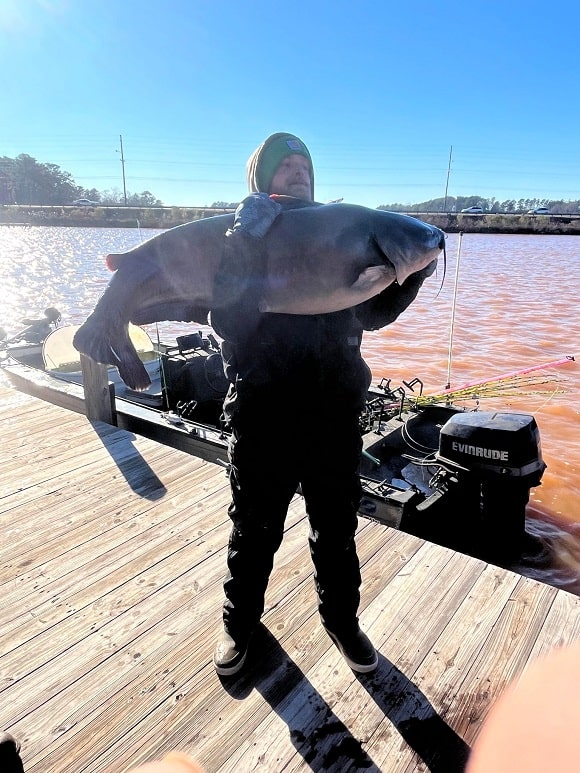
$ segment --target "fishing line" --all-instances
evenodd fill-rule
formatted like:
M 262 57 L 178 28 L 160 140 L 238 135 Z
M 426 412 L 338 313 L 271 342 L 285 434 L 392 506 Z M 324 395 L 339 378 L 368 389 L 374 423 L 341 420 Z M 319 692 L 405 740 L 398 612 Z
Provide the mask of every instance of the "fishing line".
M 406 442 L 409 447 L 413 450 L 422 453 L 432 453 L 438 449 L 435 447 L 427 446 L 423 444 L 419 441 L 414 438 L 409 431 L 408 426 L 408 422 L 405 422 L 402 427 L 401 432 L 402 437 Z
M 448 357 L 447 378 L 447 383 L 445 389 L 450 389 L 451 381 L 451 371 L 452 351 L 454 327 L 455 313 L 456 307 L 458 282 L 460 259 L 463 232 L 459 232 L 458 239 L 458 243 L 454 286 L 452 308 L 452 312 L 449 337 Z
M 556 395 L 564 393 L 564 390 L 556 388 L 550 393 L 539 407 L 534 411 L 537 413 L 543 410 L 553 399 Z M 535 392 L 537 393 L 529 393 L 533 394 L 545 396 L 545 393 Z

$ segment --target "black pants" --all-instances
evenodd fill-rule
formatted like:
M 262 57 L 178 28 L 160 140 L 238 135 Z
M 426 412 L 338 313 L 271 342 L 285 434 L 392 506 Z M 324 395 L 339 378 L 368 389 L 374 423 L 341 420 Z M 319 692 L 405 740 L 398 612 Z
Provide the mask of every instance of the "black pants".
M 276 552 L 281 545 L 288 506 L 300 483 L 310 524 L 309 546 L 315 570 L 315 582 L 322 621 L 328 628 L 338 633 L 356 628 L 361 578 L 355 540 L 361 486 L 358 473 L 362 443 L 358 425 L 359 406 L 351 396 L 334 396 L 331 402 L 326 399 L 297 399 L 295 394 L 284 391 L 275 395 L 271 390 L 247 400 L 235 399 L 230 405 L 230 427 L 232 434 L 230 449 L 232 502 L 228 511 L 233 523 L 228 550 L 228 575 L 225 581 L 224 625 L 234 638 L 247 636 L 257 625 L 264 608 L 264 597 Z

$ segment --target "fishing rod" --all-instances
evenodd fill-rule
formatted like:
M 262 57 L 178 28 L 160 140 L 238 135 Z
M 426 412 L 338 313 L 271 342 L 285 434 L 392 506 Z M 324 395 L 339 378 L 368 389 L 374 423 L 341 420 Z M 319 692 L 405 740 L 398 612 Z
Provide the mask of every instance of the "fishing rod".
M 455 275 L 451 318 L 450 327 L 448 353 L 447 381 L 445 389 L 449 391 L 451 384 L 451 370 L 452 352 L 455 314 L 457 298 L 458 283 L 461 249 L 463 234 L 463 232 L 459 232 L 458 241 Z
M 535 371 L 551 368 L 555 368 L 571 362 L 576 361 L 574 355 L 567 355 L 559 359 L 545 363 L 539 364 L 491 378 L 466 383 L 452 390 L 450 389 L 449 385 L 441 392 L 435 394 L 443 396 L 450 393 L 492 384 L 496 384 L 502 381 L 510 380 L 514 380 L 519 377 L 523 376 Z M 435 395 L 427 395 L 431 397 Z
M 553 384 L 557 379 L 553 376 L 529 376 L 534 372 L 558 367 L 575 361 L 575 357 L 571 354 L 556 360 L 539 364 L 494 377 L 477 381 L 469 382 L 453 389 L 449 388 L 438 392 L 413 396 L 406 394 L 402 395 L 402 399 L 384 406 L 386 410 L 408 406 L 420 407 L 444 401 L 480 398 L 505 397 L 511 395 L 534 395 L 559 394 L 565 391 L 557 388 L 548 390 L 532 390 L 531 387 L 537 387 L 543 384 Z
M 505 380 L 514 380 L 518 377 L 540 370 L 557 367 L 576 360 L 573 355 L 568 355 L 560 359 L 526 368 L 491 378 L 473 382 L 469 382 L 451 390 L 451 374 L 453 339 L 458 290 L 458 284 L 463 232 L 459 232 L 458 239 L 456 266 L 454 284 L 449 336 L 447 372 L 447 380 L 445 388 L 442 392 L 434 394 L 421 396 L 421 399 L 431 399 L 435 397 L 446 397 L 482 386 L 496 385 Z

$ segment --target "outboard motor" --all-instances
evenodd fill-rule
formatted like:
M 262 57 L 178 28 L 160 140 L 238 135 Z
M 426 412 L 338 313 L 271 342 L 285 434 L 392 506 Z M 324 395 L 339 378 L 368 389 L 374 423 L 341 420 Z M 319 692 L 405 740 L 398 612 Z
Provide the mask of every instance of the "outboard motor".
M 539 430 L 533 416 L 526 414 L 501 412 L 467 412 L 453 415 L 442 428 L 436 460 L 441 468 L 430 483 L 437 491 L 417 507 L 418 512 L 434 514 L 448 522 L 448 527 L 454 534 L 457 548 L 497 563 L 506 564 L 517 559 L 532 540 L 525 530 L 525 511 L 531 488 L 539 485 L 546 466 L 542 458 Z
M 44 310 L 44 317 L 41 319 L 35 319 L 25 318 L 22 321 L 27 327 L 15 336 L 11 341 L 16 342 L 22 340 L 28 343 L 33 343 L 38 344 L 42 343 L 53 330 L 56 329 L 61 319 L 61 314 L 57 308 L 50 307 Z

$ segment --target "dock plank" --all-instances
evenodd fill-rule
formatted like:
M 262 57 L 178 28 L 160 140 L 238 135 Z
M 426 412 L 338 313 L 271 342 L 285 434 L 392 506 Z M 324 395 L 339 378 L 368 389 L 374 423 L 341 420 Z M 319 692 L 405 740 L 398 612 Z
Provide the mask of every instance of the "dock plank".
M 227 540 L 229 489 L 223 468 L 0 386 L 0 418 L 6 431 L 0 451 L 0 529 L 0 586 L 4 600 L 0 655 L 0 724 L 21 739 L 26 773 L 121 773 L 177 747 L 193 754 L 209 773 L 263 771 L 459 771 L 494 701 L 534 658 L 580 638 L 580 601 L 579 597 L 361 518 L 357 538 L 362 574 L 361 623 L 380 651 L 379 667 L 373 675 L 353 675 L 319 624 L 308 545 L 308 526 L 301 497 L 293 500 L 267 594 L 263 623 L 256 635 L 246 671 L 234 679 L 218 679 L 210 661 L 219 626 Z

